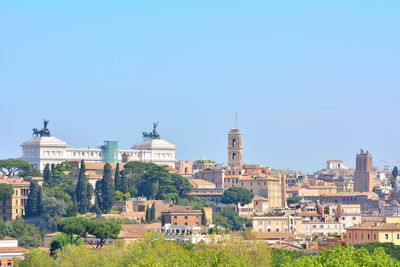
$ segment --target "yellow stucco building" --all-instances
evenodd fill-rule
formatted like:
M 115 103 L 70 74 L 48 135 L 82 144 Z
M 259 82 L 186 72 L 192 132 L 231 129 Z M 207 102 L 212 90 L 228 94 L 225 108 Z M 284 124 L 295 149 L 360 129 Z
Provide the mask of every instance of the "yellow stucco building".
M 381 222 L 365 222 L 359 225 L 353 226 L 346 228 L 346 241 L 350 244 L 356 244 L 372 242 L 382 242 L 380 243 L 389 242 L 400 246 L 400 217 L 388 217 Z
M 14 192 L 11 199 L 4 200 L 0 200 L 0 218 L 5 221 L 10 220 L 14 220 L 25 215 L 25 208 L 27 201 L 29 190 L 30 183 L 25 181 L 21 178 L 8 178 L 6 179 L 0 179 L 0 183 L 6 184 L 10 184 L 13 188 Z

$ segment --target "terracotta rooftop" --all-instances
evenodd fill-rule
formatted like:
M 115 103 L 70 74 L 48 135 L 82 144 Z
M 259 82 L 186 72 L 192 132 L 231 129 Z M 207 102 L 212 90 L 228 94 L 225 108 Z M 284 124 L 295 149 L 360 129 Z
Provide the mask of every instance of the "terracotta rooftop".
M 206 185 L 215 186 L 215 184 L 211 182 L 205 181 L 207 180 L 197 179 L 192 179 L 188 180 L 192 185 L 197 186 L 202 185 Z
M 14 238 L 9 236 L 4 236 L 2 240 L 18 240 Z
M 162 211 L 161 213 L 187 213 L 200 214 L 202 213 L 201 210 L 193 210 L 190 208 L 179 207 L 177 208 L 171 209 Z
M 86 176 L 87 177 L 93 179 L 102 179 L 103 177 L 104 176 L 97 171 L 93 170 L 89 170 L 85 172 Z
M 260 195 L 255 195 L 257 196 L 254 196 L 253 200 L 267 201 L 269 199 L 259 196 Z
M 400 223 L 387 223 L 381 222 L 383 223 L 375 222 L 365 222 L 360 225 L 358 225 L 345 228 L 348 229 L 353 229 L 372 230 L 400 230 Z
M 29 186 L 30 184 L 30 183 L 25 181 L 21 178 L 6 178 L 4 179 L 0 179 L 0 183 L 5 184 L 10 184 L 14 186 L 19 186 L 17 185 L 24 186 Z
M 221 192 L 191 192 L 187 194 L 189 195 L 200 196 L 204 195 L 207 196 L 205 195 L 214 196 L 221 196 L 224 194 Z
M 20 247 L 0 247 L 0 253 L 25 253 L 29 251 L 28 249 Z
M 256 237 L 260 239 L 280 239 L 289 239 L 294 236 L 292 233 L 288 232 L 255 232 Z
M 85 162 L 85 166 L 86 170 L 103 170 L 104 168 L 105 163 L 103 162 L 93 163 L 95 162 Z M 118 163 L 109 163 L 112 167 L 112 169 L 115 169 L 117 164 Z M 120 165 L 120 169 L 122 169 L 125 164 L 121 162 Z
M 340 193 L 330 194 L 323 194 L 320 196 L 343 197 L 349 197 L 362 196 L 366 196 L 370 199 L 377 200 L 379 200 L 379 198 L 377 194 L 373 192 L 338 192 Z

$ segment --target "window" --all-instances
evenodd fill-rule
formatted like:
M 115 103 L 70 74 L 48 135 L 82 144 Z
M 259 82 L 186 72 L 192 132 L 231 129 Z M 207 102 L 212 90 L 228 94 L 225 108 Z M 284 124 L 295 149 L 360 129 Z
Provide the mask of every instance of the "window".
M 271 229 L 266 230 L 269 232 L 271 232 Z
M 374 234 L 374 240 L 376 240 L 376 234 Z
M 352 217 L 352 220 L 356 220 L 356 217 Z
M 278 229 L 277 227 L 276 232 L 279 232 L 279 228 Z
M 358 239 L 358 235 L 359 234 L 355 233 L 355 239 Z
M 350 232 L 349 235 L 350 240 L 352 235 Z
M 389 234 L 385 234 L 385 239 L 388 240 L 389 238 Z
M 313 228 L 316 229 L 318 227 L 315 225 L 313 225 Z
M 396 238 L 399 239 L 400 239 L 400 234 L 396 234 Z
M 174 219 L 177 219 L 177 216 L 174 216 Z
M 324 227 L 324 225 L 321 224 L 320 227 L 322 230 Z
M 188 216 L 183 217 L 186 219 L 188 219 Z
M 188 224 L 188 222 L 185 222 L 186 227 Z
M 367 234 L 367 239 L 370 240 L 370 234 Z
M 260 221 L 259 220 L 258 225 L 262 225 L 262 223 L 264 222 Z

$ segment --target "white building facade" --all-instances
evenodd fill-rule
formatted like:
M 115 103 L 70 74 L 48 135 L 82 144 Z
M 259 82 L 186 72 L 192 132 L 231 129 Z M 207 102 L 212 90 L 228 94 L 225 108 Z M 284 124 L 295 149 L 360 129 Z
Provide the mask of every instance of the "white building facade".
M 34 168 L 43 171 L 47 164 L 56 164 L 67 161 L 79 161 L 83 159 L 86 162 L 123 162 L 136 161 L 159 164 L 160 165 L 168 165 L 175 169 L 175 158 L 176 146 L 162 139 L 146 139 L 133 146 L 131 149 L 118 149 L 118 141 L 105 141 L 103 146 L 96 148 L 70 148 L 67 143 L 53 136 L 42 136 L 33 138 L 25 142 L 21 145 L 23 152 L 21 159 L 27 161 Z

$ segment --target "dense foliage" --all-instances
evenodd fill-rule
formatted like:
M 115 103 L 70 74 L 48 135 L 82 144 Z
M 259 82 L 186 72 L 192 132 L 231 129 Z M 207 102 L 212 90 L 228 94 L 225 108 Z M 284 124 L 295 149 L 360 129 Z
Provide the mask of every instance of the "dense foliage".
M 272 248 L 272 266 L 275 267 L 279 267 L 286 263 L 305 255 L 305 254 L 299 251 L 298 251 L 283 249 Z
M 12 185 L 8 184 L 0 184 L 0 200 L 7 200 L 12 198 L 14 191 Z
M 200 244 L 194 245 L 181 244 L 176 242 L 164 241 L 162 237 L 159 233 L 148 233 L 143 240 L 134 242 L 130 244 L 116 243 L 108 246 L 100 250 L 93 250 L 86 247 L 68 246 L 58 252 L 55 258 L 47 255 L 43 252 L 39 250 L 33 250 L 26 255 L 26 259 L 17 263 L 16 266 L 33 266 L 37 267 L 70 266 L 175 266 L 193 266 L 197 267 L 208 266 L 270 266 L 271 261 L 270 248 L 264 242 L 254 242 L 250 247 L 247 242 L 239 241 L 230 241 L 216 246 Z
M 223 209 L 222 213 L 218 213 L 214 212 L 213 215 L 213 223 L 217 225 L 221 226 L 231 231 L 239 231 L 243 230 L 247 227 L 251 226 L 251 222 L 249 219 L 242 217 L 238 216 L 237 212 L 233 209 L 229 208 L 224 208 L 226 209 Z
M 360 266 L 375 266 L 379 267 L 394 266 L 400 266 L 400 262 L 386 254 L 384 249 L 380 247 L 373 250 L 373 252 L 369 252 L 364 248 L 356 248 L 352 246 L 347 245 L 342 247 L 337 244 L 332 250 L 326 249 L 314 256 L 304 256 L 286 263 L 281 266 L 286 267 L 308 267 L 312 266 L 319 267 L 338 267 L 336 266 L 345 267 L 350 266 L 355 267 Z
M 126 179 L 127 189 L 130 193 L 131 196 L 145 196 L 149 199 L 169 199 L 177 202 L 179 199 L 187 197 L 187 193 L 191 191 L 191 185 L 186 179 L 179 175 L 170 173 L 166 168 L 152 163 L 132 162 L 128 162 L 124 167 L 123 175 Z
M 42 236 L 39 230 L 36 226 L 28 224 L 22 219 L 17 220 L 4 222 L 0 220 L 0 235 L 2 239 L 5 236 L 9 236 L 18 239 L 19 243 L 19 246 L 29 248 L 42 246 Z
M 396 245 L 392 243 L 383 243 L 375 242 L 372 242 L 368 243 L 353 245 L 357 248 L 365 248 L 368 252 L 372 253 L 376 248 L 383 248 L 387 254 L 394 258 L 398 260 L 400 260 L 400 245 Z
M 99 239 L 99 244 L 98 242 L 97 247 L 102 247 L 107 239 L 110 238 L 116 239 L 118 235 L 121 230 L 121 225 L 114 222 L 104 220 L 94 219 L 90 219 L 82 217 L 70 217 L 60 221 L 58 224 L 58 230 L 68 236 L 71 245 L 76 243 L 80 238 L 85 238 L 89 235 L 92 235 Z
M 84 214 L 88 212 L 90 205 L 91 197 L 92 199 L 93 190 L 90 184 L 89 183 L 85 173 L 86 170 L 84 160 L 81 161 L 81 166 L 79 172 L 78 179 L 76 187 L 75 194 L 77 204 L 77 208 L 79 213 Z
M 225 204 L 233 204 L 238 205 L 239 203 L 242 207 L 243 206 L 250 203 L 254 197 L 254 194 L 245 188 L 241 187 L 232 187 L 224 191 L 223 196 L 221 202 Z
M 295 196 L 297 197 L 291 196 L 293 197 L 288 197 L 287 200 L 287 204 L 289 205 L 295 203 L 299 203 L 302 199 L 302 197 L 300 196 Z
M 29 193 L 27 201 L 26 210 L 26 214 L 28 217 L 31 216 L 37 216 L 41 214 L 43 209 L 42 202 L 42 190 L 41 188 L 36 181 L 32 181 L 30 185 Z

